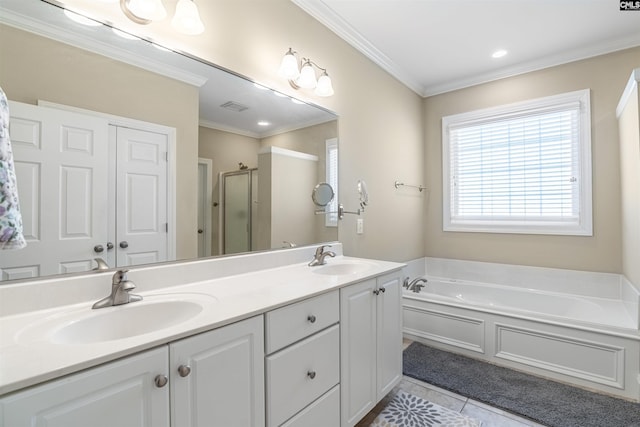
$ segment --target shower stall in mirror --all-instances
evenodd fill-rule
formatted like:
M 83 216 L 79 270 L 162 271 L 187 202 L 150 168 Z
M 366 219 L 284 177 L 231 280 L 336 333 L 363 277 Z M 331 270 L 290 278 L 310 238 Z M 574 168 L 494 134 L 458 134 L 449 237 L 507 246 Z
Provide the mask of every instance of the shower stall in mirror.
M 222 173 L 220 175 L 221 206 L 220 249 L 220 254 L 232 254 L 250 251 L 256 248 L 255 230 L 257 230 L 258 176 L 258 170 L 254 168 L 244 170 Z

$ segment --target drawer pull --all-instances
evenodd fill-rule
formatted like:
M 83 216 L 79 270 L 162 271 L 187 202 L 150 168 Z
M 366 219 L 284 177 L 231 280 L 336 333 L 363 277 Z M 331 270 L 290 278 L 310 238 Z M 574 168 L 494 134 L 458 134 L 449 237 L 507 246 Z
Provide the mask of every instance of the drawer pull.
M 178 368 L 178 372 L 181 377 L 185 377 L 189 375 L 191 371 L 191 370 L 190 366 L 186 365 L 180 365 Z
M 380 290 L 379 289 L 375 289 L 374 291 L 373 289 L 373 292 L 376 296 L 380 294 Z
M 314 371 L 309 371 L 307 374 L 307 375 L 310 379 L 314 379 L 316 376 L 316 372 Z
M 156 387 L 161 388 L 165 386 L 168 382 L 168 378 L 164 375 L 157 375 L 154 380 Z
M 309 315 L 307 319 L 310 323 L 315 323 L 316 321 L 316 316 L 312 315 Z
M 387 290 L 383 287 L 382 287 L 378 290 L 383 293 Z

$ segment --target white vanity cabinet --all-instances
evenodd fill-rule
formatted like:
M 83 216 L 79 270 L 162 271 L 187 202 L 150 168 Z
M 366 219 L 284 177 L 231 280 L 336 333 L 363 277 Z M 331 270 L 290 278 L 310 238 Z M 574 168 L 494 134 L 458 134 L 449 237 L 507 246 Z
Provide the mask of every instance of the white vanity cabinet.
M 169 427 L 169 393 L 166 384 L 161 387 L 155 386 L 155 377 L 162 381 L 168 371 L 168 348 L 164 346 L 27 389 L 0 399 L 0 425 L 7 427 L 19 427 L 36 426 L 59 427 L 89 426 L 96 427 Z
M 169 344 L 171 413 L 171 425 L 176 427 L 189 426 L 200 426 L 259 427 L 264 426 L 264 333 L 262 316 L 258 316 Z
M 337 290 L 265 313 L 266 355 L 266 380 L 267 426 L 272 427 L 284 425 L 288 427 L 323 427 L 339 425 L 340 338 L 339 311 L 339 294 Z
M 341 348 L 341 427 L 354 426 L 387 394 L 398 384 L 402 376 L 401 275 L 399 271 L 345 287 L 340 290 Z
M 264 332 L 262 315 L 184 339 L 157 348 L 21 391 L 0 399 L 0 425 L 8 427 L 36 426 L 61 427 L 89 426 L 94 427 L 244 426 L 259 427 L 264 425 Z

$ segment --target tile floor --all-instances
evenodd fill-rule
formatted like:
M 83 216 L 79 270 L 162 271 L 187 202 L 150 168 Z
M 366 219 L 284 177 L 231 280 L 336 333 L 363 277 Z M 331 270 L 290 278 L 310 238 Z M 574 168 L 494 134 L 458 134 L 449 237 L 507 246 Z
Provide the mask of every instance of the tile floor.
M 482 403 L 467 398 L 409 377 L 405 376 L 399 385 L 387 396 L 368 414 L 358 423 L 356 427 L 365 427 L 369 426 L 386 405 L 393 397 L 397 390 L 402 390 L 444 407 L 481 421 L 483 427 L 544 427 L 544 426 L 526 419 L 518 417 L 509 413 Z M 412 342 L 405 339 L 404 344 L 405 348 Z

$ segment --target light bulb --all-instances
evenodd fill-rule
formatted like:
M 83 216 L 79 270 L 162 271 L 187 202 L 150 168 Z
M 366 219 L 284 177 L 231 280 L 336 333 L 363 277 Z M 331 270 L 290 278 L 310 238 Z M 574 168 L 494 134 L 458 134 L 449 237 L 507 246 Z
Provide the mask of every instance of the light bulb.
M 315 95 L 326 97 L 331 96 L 335 93 L 332 86 L 332 82 L 325 70 L 318 80 L 317 86 L 315 90 Z
M 309 60 L 307 60 L 301 69 L 299 78 L 295 81 L 297 85 L 302 88 L 312 89 L 317 86 L 317 82 L 314 69 Z
M 194 35 L 201 34 L 204 30 L 204 26 L 200 18 L 197 6 L 192 0 L 179 0 L 176 6 L 176 10 L 174 18 L 172 20 L 172 26 L 182 33 L 189 35 Z
M 278 72 L 280 76 L 289 80 L 295 80 L 300 74 L 298 67 L 298 63 L 294 53 L 290 48 L 283 58 Z

